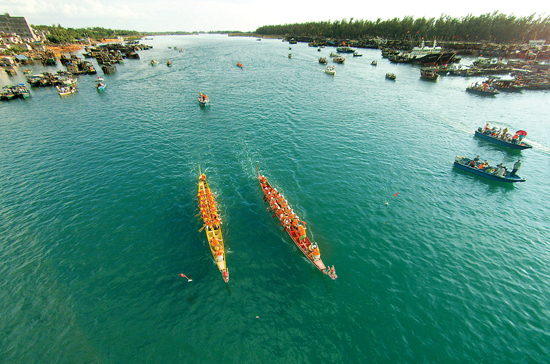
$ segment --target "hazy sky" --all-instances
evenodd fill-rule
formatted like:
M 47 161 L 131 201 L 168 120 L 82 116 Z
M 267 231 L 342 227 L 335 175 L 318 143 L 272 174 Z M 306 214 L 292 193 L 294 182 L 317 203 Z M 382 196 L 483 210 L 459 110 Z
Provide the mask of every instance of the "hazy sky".
M 501 1 L 491 0 L 479 1 L 469 0 L 455 1 L 427 0 L 423 2 L 409 0 L 387 1 L 346 0 L 334 1 L 321 0 L 305 1 L 282 0 L 278 1 L 242 0 L 65 0 L 1 0 L 0 13 L 8 12 L 12 16 L 24 16 L 30 24 L 39 25 L 59 24 L 64 27 L 81 28 L 98 26 L 106 28 L 145 31 L 204 31 L 227 30 L 253 31 L 260 26 L 265 25 L 348 19 L 352 18 L 369 20 L 399 18 L 409 15 L 415 17 L 438 18 L 443 13 L 457 18 L 470 14 L 477 15 L 491 13 L 497 10 L 505 15 L 526 16 L 534 13 L 544 17 L 550 15 L 550 1 Z

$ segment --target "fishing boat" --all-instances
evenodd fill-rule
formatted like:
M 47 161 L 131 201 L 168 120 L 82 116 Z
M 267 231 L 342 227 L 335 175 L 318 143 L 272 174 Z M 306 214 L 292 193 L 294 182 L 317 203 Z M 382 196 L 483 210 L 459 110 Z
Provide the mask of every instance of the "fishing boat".
M 485 83 L 480 84 L 476 83 L 466 88 L 467 92 L 481 95 L 486 96 L 494 96 L 500 93 L 493 87 L 492 87 Z
M 328 62 L 326 57 L 320 57 L 318 61 L 319 61 L 319 63 L 323 64 L 327 64 Z
M 207 95 L 200 92 L 199 94 L 199 98 L 198 100 L 200 105 L 203 106 L 209 106 L 209 99 Z
M 273 217 L 277 216 L 280 221 L 280 223 L 300 250 L 313 264 L 319 270 L 334 280 L 338 277 L 335 273 L 334 266 L 330 267 L 325 266 L 320 257 L 320 252 L 317 243 L 311 241 L 308 237 L 304 226 L 306 223 L 299 220 L 299 216 L 295 214 L 281 194 L 274 188 L 270 185 L 265 176 L 259 174 L 258 166 L 256 166 L 258 177 L 264 196 L 264 200 L 269 203 L 269 209 L 275 213 Z
M 337 52 L 342 53 L 354 53 L 357 51 L 349 47 L 345 46 L 343 47 L 337 47 L 336 50 Z
M 105 90 L 106 86 L 105 82 L 104 84 L 104 79 L 103 79 L 99 77 L 97 78 L 95 86 L 97 91 L 99 92 L 103 92 Z
M 507 128 L 501 131 L 497 127 L 489 128 L 487 124 L 483 130 L 480 126 L 475 132 L 475 135 L 482 138 L 490 141 L 494 143 L 514 149 L 518 149 L 520 150 L 532 148 L 532 145 L 529 144 L 522 141 L 527 134 L 527 132 L 523 130 L 519 130 L 513 136 L 507 133 Z
M 434 81 L 438 79 L 439 75 L 439 74 L 435 68 L 429 67 L 431 68 L 422 68 L 420 72 L 421 72 L 421 79 Z
M 203 226 L 199 231 L 205 230 L 210 250 L 215 261 L 220 271 L 225 282 L 227 283 L 229 279 L 228 269 L 226 265 L 226 259 L 223 238 L 221 228 L 221 222 L 217 210 L 216 202 L 207 182 L 205 174 L 201 173 L 199 165 L 198 193 L 199 207 L 203 222 Z
M 170 60 L 167 60 L 166 66 L 167 65 L 168 67 L 172 67 L 172 64 Z
M 336 71 L 335 70 L 335 66 L 327 66 L 326 70 L 325 68 L 325 73 L 329 74 L 330 75 L 335 75 Z
M 496 167 L 493 167 L 487 164 L 484 164 L 478 161 L 469 159 L 465 157 L 461 156 L 455 156 L 454 166 L 458 168 L 484 177 L 489 179 L 498 181 L 511 183 L 520 182 L 525 182 L 526 180 L 516 175 L 514 171 L 508 172 L 506 167 L 505 167 L 500 164 Z
M 396 79 L 396 75 L 393 73 L 386 73 L 385 78 L 386 76 L 386 79 L 394 80 L 395 81 Z
M 334 62 L 339 63 L 344 63 L 345 61 L 345 57 L 339 56 L 335 56 L 333 59 Z
M 158 65 L 158 61 L 157 61 L 154 59 L 153 58 L 150 62 L 150 63 L 152 66 L 156 66 Z
M 77 90 L 76 86 L 56 86 L 59 96 L 65 96 L 70 95 L 76 92 Z

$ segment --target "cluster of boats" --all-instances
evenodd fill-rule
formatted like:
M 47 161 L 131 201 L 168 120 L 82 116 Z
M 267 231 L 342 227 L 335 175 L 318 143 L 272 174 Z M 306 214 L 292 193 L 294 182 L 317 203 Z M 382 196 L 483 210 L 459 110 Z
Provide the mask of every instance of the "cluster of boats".
M 29 97 L 30 97 L 30 93 L 27 87 L 23 84 L 19 84 L 15 85 L 7 85 L 3 87 L 0 91 L 0 100 L 10 100 L 16 98 L 21 98 L 25 99 Z
M 277 191 L 277 189 L 272 187 L 265 176 L 261 175 L 256 167 L 259 182 L 264 196 L 263 198 L 269 205 L 268 211 L 272 211 L 279 221 L 279 225 L 286 231 L 292 240 L 304 255 L 318 270 L 327 275 L 333 280 L 337 278 L 334 267 L 326 266 L 323 262 L 318 244 L 309 238 L 305 227 L 306 223 L 300 220 L 300 218 L 289 205 L 284 196 Z M 229 282 L 229 274 L 226 262 L 226 254 L 223 237 L 221 229 L 221 222 L 214 196 L 208 185 L 205 174 L 201 172 L 199 167 L 198 197 L 200 213 L 196 217 L 200 216 L 203 221 L 203 225 L 199 231 L 205 230 L 208 243 L 212 256 L 225 282 Z
M 511 183 L 527 181 L 516 174 L 521 166 L 521 161 L 519 158 L 510 172 L 507 167 L 500 164 L 495 167 L 490 165 L 487 161 L 481 161 L 478 155 L 475 159 L 471 159 L 461 156 L 455 157 L 454 166 L 458 168 L 484 177 L 493 180 Z M 488 123 L 483 129 L 480 127 L 475 131 L 475 135 L 499 145 L 514 149 L 524 149 L 533 148 L 530 144 L 523 142 L 524 137 L 528 134 L 521 129 L 512 135 L 508 133 L 508 128 L 500 129 L 496 127 L 490 128 Z
M 36 75 L 27 76 L 26 79 L 28 83 L 32 86 L 36 87 L 47 86 L 68 86 L 76 84 L 77 80 L 70 73 L 62 71 L 58 71 L 55 75 L 49 72 L 43 72 L 42 74 Z

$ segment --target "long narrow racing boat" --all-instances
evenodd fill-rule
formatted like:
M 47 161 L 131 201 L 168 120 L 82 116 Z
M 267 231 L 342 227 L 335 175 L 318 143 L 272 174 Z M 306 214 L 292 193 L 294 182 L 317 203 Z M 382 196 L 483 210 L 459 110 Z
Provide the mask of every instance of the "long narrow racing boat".
M 229 279 L 228 269 L 226 265 L 225 252 L 220 219 L 217 210 L 215 199 L 206 180 L 206 176 L 200 172 L 200 166 L 199 168 L 198 191 L 198 196 L 200 212 L 204 224 L 200 231 L 205 229 L 208 242 L 212 255 L 220 271 L 225 282 L 227 283 Z
M 270 206 L 268 210 L 272 210 L 280 221 L 280 223 L 300 250 L 314 265 L 319 270 L 334 280 L 337 278 L 334 267 L 326 267 L 320 257 L 320 252 L 316 243 L 311 241 L 308 237 L 304 226 L 306 223 L 299 220 L 299 216 L 295 214 L 281 194 L 274 188 L 270 185 L 265 176 L 259 174 L 258 167 L 256 166 L 258 177 L 264 196 L 264 200 L 268 202 Z

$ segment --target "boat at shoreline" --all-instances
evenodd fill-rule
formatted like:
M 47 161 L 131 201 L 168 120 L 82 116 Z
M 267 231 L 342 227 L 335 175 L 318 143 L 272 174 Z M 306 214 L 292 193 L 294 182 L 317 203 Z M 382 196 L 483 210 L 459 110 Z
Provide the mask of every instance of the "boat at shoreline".
M 496 167 L 493 167 L 487 164 L 480 163 L 479 161 L 469 159 L 465 157 L 461 156 L 455 156 L 454 166 L 458 168 L 484 177 L 492 180 L 510 183 L 523 182 L 527 181 L 525 179 L 515 175 L 514 171 L 508 172 L 506 167 L 501 164 Z
M 213 258 L 218 268 L 222 275 L 224 282 L 228 283 L 229 279 L 229 273 L 226 265 L 226 261 L 224 243 L 221 228 L 221 223 L 214 196 L 211 191 L 207 182 L 205 174 L 201 173 L 199 165 L 198 192 L 197 197 L 198 197 L 200 213 L 203 221 L 203 226 L 199 231 L 205 230 L 209 247 Z
M 267 201 L 269 205 L 268 211 L 271 210 L 275 213 L 273 217 L 277 216 L 283 228 L 288 234 L 300 250 L 313 264 L 319 270 L 334 280 L 338 277 L 335 273 L 334 266 L 330 267 L 325 266 L 320 257 L 320 252 L 316 243 L 311 241 L 307 236 L 305 228 L 305 222 L 299 220 L 299 216 L 294 213 L 282 195 L 277 192 L 277 190 L 270 185 L 265 176 L 259 174 L 258 166 L 256 166 L 258 178 L 260 184 L 264 195 L 264 201 Z
M 74 86 L 56 86 L 59 96 L 67 96 L 77 92 L 77 90 L 76 86 L 72 85 Z
M 486 96 L 494 96 L 500 93 L 494 88 L 484 83 L 482 84 L 475 83 L 468 87 L 466 89 L 467 92 L 481 95 Z
M 490 141 L 494 143 L 514 149 L 522 150 L 532 148 L 532 145 L 524 142 L 522 140 L 527 134 L 527 132 L 520 130 L 516 132 L 513 136 L 507 133 L 507 128 L 500 132 L 497 127 L 491 129 L 486 126 L 483 130 L 480 126 L 475 132 L 475 135 L 482 138 Z
M 336 50 L 337 52 L 342 53 L 355 53 L 356 51 L 356 50 L 346 46 L 342 47 L 337 47 Z

